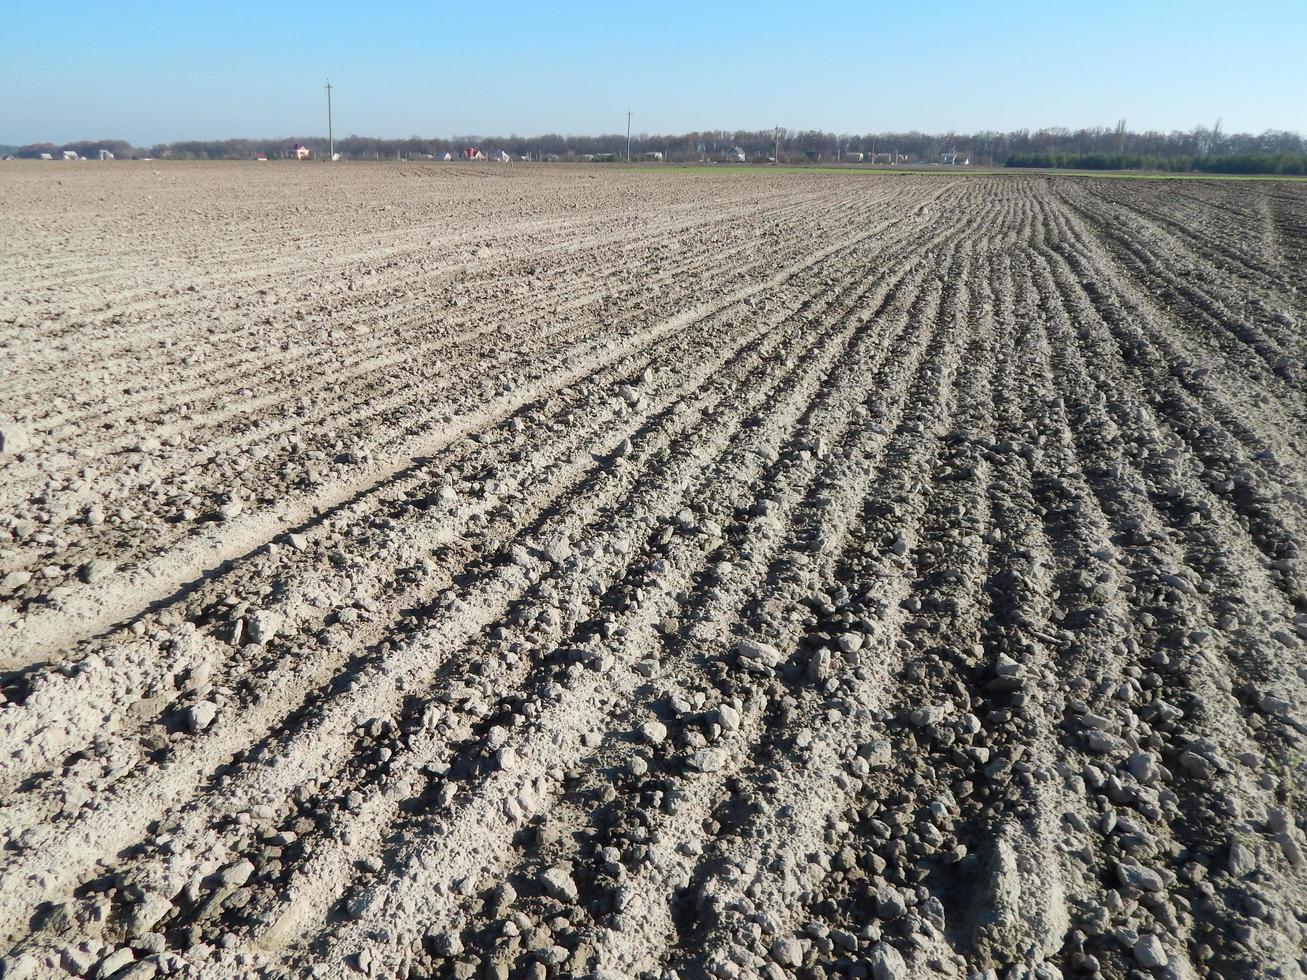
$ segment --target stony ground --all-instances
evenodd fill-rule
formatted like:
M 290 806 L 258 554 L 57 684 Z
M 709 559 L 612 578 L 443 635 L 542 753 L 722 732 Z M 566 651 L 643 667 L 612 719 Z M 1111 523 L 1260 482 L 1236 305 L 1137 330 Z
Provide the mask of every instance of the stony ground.
M 1304 974 L 1307 441 L 1307 185 L 990 176 L 622 172 L 574 168 L 127 164 L 0 164 L 0 679 L 0 940 L 5 977 L 305 977 L 1299 977 Z

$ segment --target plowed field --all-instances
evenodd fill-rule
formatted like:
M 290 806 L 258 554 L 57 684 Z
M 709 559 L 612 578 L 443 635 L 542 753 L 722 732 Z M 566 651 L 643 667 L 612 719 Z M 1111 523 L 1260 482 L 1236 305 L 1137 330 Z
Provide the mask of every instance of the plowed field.
M 1307 184 L 1003 176 L 627 172 L 583 168 L 144 163 L 4 164 L 0 174 L 0 948 L 8 977 L 984 977 L 1300 977 L 1304 957 L 1307 687 Z

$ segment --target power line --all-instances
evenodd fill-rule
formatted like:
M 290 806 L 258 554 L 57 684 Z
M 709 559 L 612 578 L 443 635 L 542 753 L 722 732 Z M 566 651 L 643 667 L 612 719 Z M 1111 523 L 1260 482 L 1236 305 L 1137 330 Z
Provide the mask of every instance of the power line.
M 334 148 L 334 137 L 332 125 L 332 112 L 331 95 L 332 87 L 329 78 L 325 87 L 327 96 L 328 123 L 329 131 L 329 161 L 334 161 L 335 157 Z

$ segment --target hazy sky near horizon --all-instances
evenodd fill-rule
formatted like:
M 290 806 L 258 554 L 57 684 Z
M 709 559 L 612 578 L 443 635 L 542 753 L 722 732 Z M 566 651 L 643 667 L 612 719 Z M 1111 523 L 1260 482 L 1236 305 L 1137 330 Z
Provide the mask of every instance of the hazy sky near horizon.
M 849 133 L 1110 126 L 1123 116 L 1132 130 L 1188 129 L 1220 119 L 1225 131 L 1307 130 L 1302 40 L 1307 37 L 1307 0 L 1250 0 L 1239 5 L 1198 0 L 1099 0 L 1092 4 L 1026 0 L 902 2 L 583 2 L 411 3 L 279 2 L 67 2 L 10 4 L 0 47 L 0 144 L 122 137 L 137 145 L 182 139 L 326 135 L 324 80 L 332 78 L 336 135 L 409 136 L 619 133 L 629 105 L 636 134 L 783 126 Z

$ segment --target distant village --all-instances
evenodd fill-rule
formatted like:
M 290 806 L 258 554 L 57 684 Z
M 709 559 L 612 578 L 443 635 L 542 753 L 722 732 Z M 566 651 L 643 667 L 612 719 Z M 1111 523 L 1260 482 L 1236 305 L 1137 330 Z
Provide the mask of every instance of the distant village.
M 329 160 L 420 161 L 512 163 L 544 162 L 745 164 L 749 163 L 921 165 L 967 166 L 972 156 L 950 146 L 942 150 L 933 145 L 909 149 L 876 147 L 874 137 L 866 150 L 857 147 L 854 138 L 828 141 L 815 138 L 816 134 L 788 135 L 725 132 L 685 137 L 632 137 L 629 145 L 624 137 L 543 137 L 503 140 L 384 140 L 353 136 L 333 142 L 321 139 L 273 141 L 258 140 L 184 141 L 141 149 L 119 140 L 58 145 L 42 144 L 5 148 L 4 159 L 75 160 L 181 160 L 318 161 Z
M 47 160 L 57 159 L 66 160 L 95 159 L 103 161 L 116 159 L 116 155 L 110 150 L 102 148 L 95 151 L 94 156 L 84 156 L 75 150 L 69 149 L 60 150 L 56 152 L 46 151 L 30 154 L 6 154 L 5 159 L 16 159 L 25 156 L 36 159 Z
M 430 152 L 397 150 L 392 157 L 378 151 L 365 155 L 318 151 L 303 143 L 293 142 L 276 151 L 255 150 L 243 158 L 260 162 L 278 159 L 305 161 L 320 159 L 358 159 L 414 161 L 485 161 L 497 163 L 532 162 L 632 162 L 658 163 L 667 161 L 709 163 L 778 163 L 775 154 L 750 154 L 740 146 L 710 147 L 700 142 L 691 153 L 671 154 L 661 150 L 639 150 L 629 156 L 624 152 L 521 152 L 514 154 L 504 149 L 467 146 L 456 152 L 441 150 Z M 950 166 L 969 166 L 970 158 L 953 150 L 938 153 L 937 159 L 923 160 L 916 155 L 897 152 L 866 153 L 859 151 L 848 151 L 827 155 L 816 152 L 782 155 L 780 163 L 828 163 L 904 165 L 935 164 Z M 5 155 L 3 159 L 78 160 L 116 160 L 119 154 L 102 146 L 91 151 L 71 149 L 20 149 Z M 165 147 L 157 156 L 127 154 L 126 159 L 239 159 L 226 154 L 215 156 L 173 151 Z
M 478 146 L 465 146 L 456 153 L 441 149 L 428 153 L 397 150 L 393 157 L 377 152 L 366 155 L 318 152 L 301 142 L 291 142 L 278 152 L 254 150 L 243 158 L 265 163 L 272 159 L 291 159 L 303 161 L 332 158 L 334 162 L 343 159 L 395 159 L 399 161 L 487 161 L 493 163 L 560 163 L 564 162 L 597 163 L 635 162 L 658 163 L 667 161 L 705 163 L 774 163 L 779 161 L 774 154 L 750 154 L 740 146 L 707 147 L 701 143 L 691 154 L 669 154 L 661 150 L 640 150 L 627 156 L 625 152 L 595 153 L 512 153 L 500 148 L 487 150 Z M 794 163 L 881 163 L 885 165 L 916 165 L 933 162 L 943 166 L 970 166 L 971 158 L 954 150 L 946 150 L 927 162 L 912 153 L 862 153 L 855 149 L 827 156 L 820 153 L 788 154 L 779 162 Z M 111 149 L 80 150 L 72 149 L 32 150 L 24 148 L 4 155 L 4 159 L 119 159 Z M 176 153 L 166 147 L 158 156 L 127 154 L 126 159 L 235 159 L 229 155 Z
M 1294 132 L 1224 133 L 1219 126 L 1167 133 L 1129 131 L 1123 119 L 1114 127 L 945 133 L 899 132 L 856 135 L 783 129 L 705 131 L 668 135 L 638 133 L 591 136 L 542 135 L 527 137 L 379 138 L 351 135 L 341 138 L 183 140 L 140 148 L 120 139 L 0 146 L 0 157 L 58 161 L 171 160 L 426 161 L 499 163 L 564 162 L 667 164 L 779 164 L 804 166 L 1019 167 L 1307 174 L 1307 142 Z

